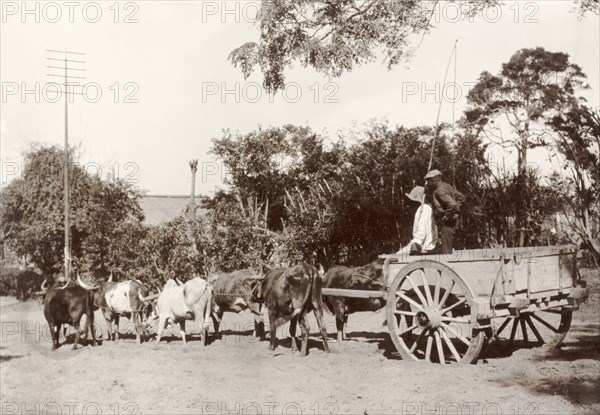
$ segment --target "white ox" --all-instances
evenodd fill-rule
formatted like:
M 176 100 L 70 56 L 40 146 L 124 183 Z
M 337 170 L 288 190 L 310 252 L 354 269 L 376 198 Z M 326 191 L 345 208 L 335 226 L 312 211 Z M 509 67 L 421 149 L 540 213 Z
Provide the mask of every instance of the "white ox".
M 165 285 L 163 291 L 159 294 L 153 315 L 150 319 L 158 319 L 157 338 L 158 343 L 161 339 L 163 331 L 167 323 L 179 323 L 181 337 L 184 343 L 186 343 L 185 321 L 193 319 L 202 329 L 202 344 L 206 345 L 207 334 L 212 305 L 213 289 L 211 285 L 201 278 L 194 278 L 179 286 L 174 280 L 168 280 Z

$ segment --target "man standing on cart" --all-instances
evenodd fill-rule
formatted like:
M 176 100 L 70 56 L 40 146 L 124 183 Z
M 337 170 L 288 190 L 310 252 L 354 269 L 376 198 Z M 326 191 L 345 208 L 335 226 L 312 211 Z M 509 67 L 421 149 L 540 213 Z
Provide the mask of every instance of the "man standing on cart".
M 442 181 L 442 176 L 439 170 L 434 169 L 428 172 L 425 177 L 425 194 L 431 197 L 432 203 L 433 217 L 438 227 L 441 239 L 441 254 L 452 254 L 453 250 L 454 235 L 458 222 L 461 204 L 465 201 L 465 196 L 449 184 Z

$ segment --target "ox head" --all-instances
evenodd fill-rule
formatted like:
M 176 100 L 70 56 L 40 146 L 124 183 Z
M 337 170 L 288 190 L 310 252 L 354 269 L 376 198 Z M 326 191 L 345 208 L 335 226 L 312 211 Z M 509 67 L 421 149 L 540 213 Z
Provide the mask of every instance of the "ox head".
M 48 282 L 48 277 L 43 281 L 40 287 L 40 291 L 35 292 L 35 295 L 42 295 L 40 296 L 46 295 L 49 289 L 57 289 L 61 290 L 66 288 L 70 283 L 70 281 L 61 276 L 61 277 L 56 278 L 53 282 L 51 286 Z

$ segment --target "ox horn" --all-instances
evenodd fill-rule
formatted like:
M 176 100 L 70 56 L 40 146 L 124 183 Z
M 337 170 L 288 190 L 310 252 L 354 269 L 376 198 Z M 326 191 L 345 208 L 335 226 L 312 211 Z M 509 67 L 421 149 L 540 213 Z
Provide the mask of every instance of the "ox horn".
M 143 302 L 148 302 L 153 300 L 159 297 L 159 294 L 151 294 L 146 297 L 143 296 L 141 292 L 139 292 L 138 295 L 139 299 Z
M 183 282 L 176 277 L 175 276 L 175 281 L 177 284 L 178 285 L 183 285 Z
M 42 283 L 40 289 L 40 291 L 33 293 L 36 295 L 42 295 L 46 294 L 46 293 L 48 289 L 47 277 Z
M 111 272 L 108 279 L 107 278 L 107 282 L 109 282 L 109 283 L 113 281 L 113 276 L 112 272 Z
M 85 289 L 88 290 L 93 290 L 98 288 L 98 286 L 91 286 L 83 282 L 80 277 L 79 272 L 77 275 L 77 280 L 80 286 Z

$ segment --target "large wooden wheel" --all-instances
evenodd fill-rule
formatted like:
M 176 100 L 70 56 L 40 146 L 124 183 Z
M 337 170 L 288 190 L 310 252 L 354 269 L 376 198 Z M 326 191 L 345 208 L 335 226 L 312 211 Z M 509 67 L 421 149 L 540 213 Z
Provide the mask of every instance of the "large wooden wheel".
M 398 272 L 390 287 L 387 304 L 387 320 L 392 341 L 403 359 L 410 360 L 443 363 L 471 363 L 475 362 L 481 350 L 484 340 L 484 331 L 476 328 L 471 316 L 471 309 L 474 297 L 473 293 L 463 280 L 447 265 L 432 260 L 420 260 L 407 265 Z
M 571 324 L 573 311 L 572 308 L 563 307 L 537 311 L 533 312 L 521 313 L 517 316 L 511 316 L 494 319 L 493 324 L 495 339 L 502 344 L 507 344 L 510 348 L 527 347 L 534 347 L 546 344 L 555 347 L 559 346 L 566 336 Z

